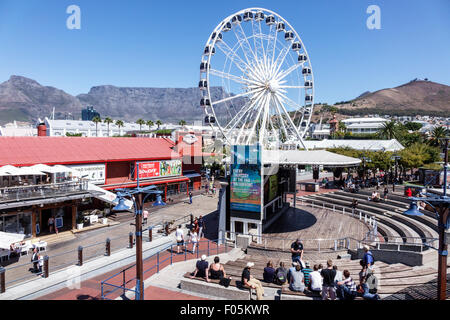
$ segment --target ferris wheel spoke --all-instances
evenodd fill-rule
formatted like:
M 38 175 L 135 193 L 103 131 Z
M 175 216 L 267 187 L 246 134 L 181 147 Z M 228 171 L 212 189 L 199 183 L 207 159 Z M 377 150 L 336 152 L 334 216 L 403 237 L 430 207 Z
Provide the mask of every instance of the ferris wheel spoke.
M 276 60 L 273 64 L 273 65 L 274 71 L 273 69 L 274 74 L 277 74 L 289 52 L 290 48 L 290 46 L 285 46 L 280 52 Z
M 241 117 L 244 117 L 247 112 L 252 108 L 259 97 L 261 94 L 262 96 L 262 91 L 255 95 L 255 99 L 253 99 L 247 102 L 236 114 L 233 118 L 225 127 L 226 128 L 224 129 L 231 130 L 238 124 Z
M 248 65 L 252 66 L 256 63 L 255 55 L 251 48 L 247 38 L 241 24 L 239 22 L 238 27 L 233 28 L 234 33 L 241 48 L 247 61 Z
M 280 92 L 280 97 L 287 102 L 285 103 L 287 104 L 294 108 L 296 111 L 299 110 L 303 109 L 303 106 L 302 106 L 295 102 L 284 94 L 281 94 Z
M 224 53 L 227 58 L 235 64 L 237 68 L 238 68 L 242 71 L 240 72 L 246 73 L 246 69 L 250 69 L 250 66 L 239 57 L 222 39 L 222 41 L 218 43 L 216 41 L 216 46 Z
M 282 102 L 283 102 L 283 98 L 277 95 L 274 96 L 278 99 L 279 99 L 280 105 L 280 106 L 284 112 L 284 113 L 286 116 L 290 125 L 296 134 L 302 145 L 306 150 L 308 150 L 304 143 L 299 131 L 298 130 L 298 129 L 294 124 L 290 116 Z
M 284 85 L 280 85 L 280 88 L 295 89 L 302 89 L 307 87 L 304 86 L 300 86 Z
M 211 105 L 217 105 L 221 103 L 235 99 L 241 97 L 246 96 L 250 94 L 256 93 L 264 89 L 256 89 L 254 90 L 248 91 L 235 95 L 229 97 L 213 102 L 211 102 Z
M 247 84 L 252 82 L 251 80 L 245 79 L 241 77 L 236 76 L 222 71 L 214 69 L 210 69 L 210 74 L 223 78 L 225 78 L 241 84 Z
M 297 69 L 303 65 L 302 63 L 298 63 L 279 73 L 276 78 L 278 80 L 280 80 L 284 78 Z
M 275 49 L 276 42 L 277 40 L 277 36 L 278 32 L 276 31 L 276 27 L 272 27 L 275 25 L 271 25 L 271 28 L 269 32 L 267 48 L 267 57 L 270 61 L 270 65 L 272 65 L 274 61 Z M 273 29 L 273 33 L 272 31 Z
M 265 142 L 264 141 L 266 130 L 267 120 L 270 114 L 269 115 L 269 110 L 270 102 L 272 95 L 270 94 L 268 94 L 266 100 L 266 102 L 264 106 L 264 113 L 263 115 L 261 129 L 260 127 L 259 141 L 261 145 Z
M 245 128 L 245 126 L 250 118 L 254 110 L 255 105 L 258 103 L 263 95 L 263 93 L 260 93 L 257 98 L 253 101 L 251 103 L 241 118 L 235 124 L 233 130 L 237 125 L 237 124 L 241 123 L 241 127 L 240 128 L 237 136 L 235 141 L 238 142 L 239 142 L 241 136 Z M 245 120 L 244 118 L 245 116 Z
M 279 117 L 279 121 L 284 132 L 287 140 L 288 137 L 288 133 L 286 127 L 284 118 L 282 114 L 281 108 L 279 106 L 279 102 L 277 98 L 275 96 L 274 100 L 277 112 Z
M 260 117 L 262 110 L 263 112 L 264 107 L 260 107 L 258 111 L 256 116 L 254 120 L 253 120 L 254 122 L 252 127 L 247 138 L 246 144 L 249 144 L 254 133 Z M 261 106 L 264 106 L 267 94 L 266 92 L 262 97 L 262 102 Z

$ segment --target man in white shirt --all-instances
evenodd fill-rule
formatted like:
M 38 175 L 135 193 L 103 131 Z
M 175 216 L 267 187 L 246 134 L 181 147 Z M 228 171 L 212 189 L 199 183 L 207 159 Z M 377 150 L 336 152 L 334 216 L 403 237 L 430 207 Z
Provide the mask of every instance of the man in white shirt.
M 182 229 L 181 230 L 181 225 L 179 225 L 175 233 L 177 244 L 177 254 L 181 253 L 180 252 L 180 246 L 183 246 L 184 244 L 184 233 Z
M 322 277 L 318 270 L 318 266 L 316 263 L 313 268 L 314 271 L 310 273 L 310 290 L 314 292 L 318 292 L 320 293 L 322 289 Z

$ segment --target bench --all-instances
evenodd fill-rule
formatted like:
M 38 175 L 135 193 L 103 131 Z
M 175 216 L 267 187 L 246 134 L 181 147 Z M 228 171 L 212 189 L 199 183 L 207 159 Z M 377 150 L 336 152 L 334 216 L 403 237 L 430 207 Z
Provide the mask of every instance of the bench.
M 257 294 L 255 290 L 248 286 L 244 286 L 240 280 L 238 280 L 232 279 L 230 283 L 229 287 L 234 287 L 241 290 L 247 290 L 249 293 L 249 298 L 251 301 L 252 297 L 252 293 L 253 293 Z M 202 277 L 197 277 L 191 278 L 193 274 L 193 272 L 186 272 L 183 277 L 186 278 L 203 282 L 216 284 L 219 285 L 220 281 L 219 279 L 209 279 L 209 282 L 206 281 L 206 278 Z M 224 289 L 226 289 L 226 287 L 222 286 Z

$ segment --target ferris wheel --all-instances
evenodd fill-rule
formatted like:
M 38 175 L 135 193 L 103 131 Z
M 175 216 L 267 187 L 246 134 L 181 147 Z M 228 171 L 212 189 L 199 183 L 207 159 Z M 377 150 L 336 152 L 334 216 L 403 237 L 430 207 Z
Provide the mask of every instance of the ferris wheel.
M 250 8 L 242 10 L 227 17 L 214 29 L 205 45 L 200 66 L 200 76 L 199 87 L 202 93 L 200 104 L 206 112 L 205 122 L 218 128 L 228 144 L 250 144 L 259 143 L 269 150 L 285 145 L 299 145 L 304 148 L 303 138 L 309 126 L 314 104 L 314 79 L 310 60 L 303 42 L 292 26 L 283 18 L 270 10 L 259 8 Z

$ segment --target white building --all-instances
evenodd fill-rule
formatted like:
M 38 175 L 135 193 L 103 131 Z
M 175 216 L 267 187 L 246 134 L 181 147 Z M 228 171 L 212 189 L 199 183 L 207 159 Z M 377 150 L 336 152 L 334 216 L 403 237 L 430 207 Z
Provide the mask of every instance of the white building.
M 20 125 L 15 121 L 12 123 L 8 123 L 3 126 L 0 126 L 0 136 L 37 136 L 37 128 L 30 125 Z
M 115 121 L 109 125 L 109 132 L 108 129 L 108 125 L 103 122 L 98 122 L 96 131 L 96 125 L 93 121 L 70 120 L 53 120 L 46 117 L 44 121 L 47 132 L 47 136 L 66 136 L 66 133 L 75 134 L 81 133 L 82 136 L 91 137 L 105 137 L 119 135 L 123 135 L 129 132 L 136 132 L 140 130 L 140 126 L 135 123 L 130 123 L 124 122 L 124 126 L 118 127 L 115 123 Z M 172 129 L 177 127 L 169 123 L 161 125 L 159 129 Z M 142 127 L 142 131 L 147 131 L 149 128 L 145 123 Z M 153 125 L 149 130 L 154 130 L 158 129 L 157 125 Z
M 375 133 L 381 128 L 382 128 L 384 123 L 389 122 L 389 120 L 384 118 L 376 117 L 370 117 L 372 118 L 366 117 L 368 118 L 352 118 L 341 120 L 346 126 L 348 132 L 357 133 L 361 134 L 362 133 Z

